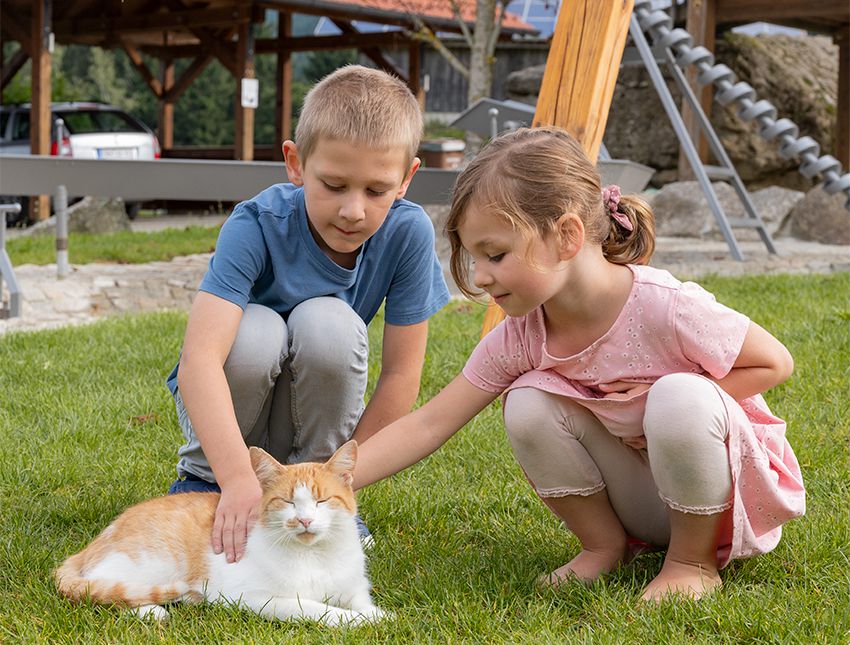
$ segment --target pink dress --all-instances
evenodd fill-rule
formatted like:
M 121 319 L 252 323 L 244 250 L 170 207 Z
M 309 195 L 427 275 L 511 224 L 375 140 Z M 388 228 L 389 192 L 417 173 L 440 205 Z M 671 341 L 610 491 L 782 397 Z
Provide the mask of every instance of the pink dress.
M 667 272 L 646 266 L 630 265 L 635 279 L 627 301 L 611 329 L 583 351 L 567 358 L 549 355 L 542 307 L 520 318 L 507 318 L 480 342 L 462 372 L 472 385 L 489 392 L 506 392 L 515 388 L 530 387 L 571 398 L 591 411 L 613 435 L 624 438 L 641 436 L 647 392 L 625 399 L 607 399 L 597 385 L 623 380 L 652 383 L 666 374 L 686 372 L 721 378 L 730 371 L 739 353 L 749 325 L 749 318 L 716 302 L 715 297 L 693 282 L 682 283 Z M 749 557 L 772 550 L 780 540 L 782 523 L 805 513 L 805 495 L 800 467 L 785 437 L 786 423 L 772 414 L 760 394 L 738 402 L 721 391 L 730 421 L 728 451 L 733 482 L 732 519 L 717 555 L 722 567 L 733 559 Z

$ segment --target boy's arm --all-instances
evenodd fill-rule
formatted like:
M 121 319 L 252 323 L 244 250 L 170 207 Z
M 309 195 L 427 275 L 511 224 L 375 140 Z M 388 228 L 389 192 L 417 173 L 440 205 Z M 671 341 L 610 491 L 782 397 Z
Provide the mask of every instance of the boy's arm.
M 381 372 L 376 387 L 360 420 L 353 437 L 361 444 L 383 427 L 388 425 L 410 411 L 415 403 L 418 395 L 428 333 L 428 320 L 416 324 L 404 326 L 385 324 L 382 347 Z
M 238 561 L 243 554 L 248 533 L 256 518 L 262 492 L 250 462 L 249 453 L 239 429 L 223 367 L 235 339 L 242 316 L 242 309 L 233 303 L 205 292 L 198 292 L 191 309 L 177 378 L 179 391 L 205 455 L 222 490 L 213 525 L 212 543 L 215 553 L 225 552 L 228 562 Z
M 715 380 L 726 392 L 739 401 L 756 394 L 762 393 L 788 379 L 793 370 L 793 359 L 783 344 L 756 323 L 750 322 L 743 344 L 731 370 L 725 377 Z
M 374 434 L 368 442 L 358 448 L 358 457 L 354 475 L 354 488 L 360 488 L 396 473 L 428 456 L 443 444 L 458 430 L 496 398 L 498 394 L 481 390 L 470 383 L 463 375 L 459 374 L 437 395 L 421 407 Z

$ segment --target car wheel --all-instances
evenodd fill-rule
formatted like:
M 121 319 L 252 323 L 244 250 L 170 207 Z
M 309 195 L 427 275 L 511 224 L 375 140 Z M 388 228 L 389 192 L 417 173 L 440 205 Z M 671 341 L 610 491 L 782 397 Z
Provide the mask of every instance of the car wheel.
M 125 210 L 127 215 L 130 220 L 135 220 L 139 213 L 141 209 L 141 202 L 125 202 Z

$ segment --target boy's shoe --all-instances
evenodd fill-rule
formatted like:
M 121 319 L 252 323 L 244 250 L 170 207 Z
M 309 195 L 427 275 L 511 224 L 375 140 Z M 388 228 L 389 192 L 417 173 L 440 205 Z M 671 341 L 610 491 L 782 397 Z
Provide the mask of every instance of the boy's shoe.
M 364 549 L 367 549 L 372 547 L 374 543 L 374 538 L 362 519 L 359 513 L 355 515 L 355 520 L 361 544 Z
M 188 472 L 183 479 L 178 479 L 173 482 L 168 491 L 168 495 L 192 492 L 216 492 L 220 494 L 221 490 L 218 484 L 214 482 L 209 482 Z

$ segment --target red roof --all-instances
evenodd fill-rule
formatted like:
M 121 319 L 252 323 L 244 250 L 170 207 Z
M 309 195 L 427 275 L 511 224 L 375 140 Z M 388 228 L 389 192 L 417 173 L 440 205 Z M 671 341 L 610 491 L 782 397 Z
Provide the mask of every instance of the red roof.
M 401 15 L 415 14 L 427 20 L 429 18 L 443 21 L 452 21 L 456 20 L 452 7 L 452 3 L 448 0 L 350 0 L 341 4 L 353 5 L 390 14 Z M 506 12 L 501 28 L 513 31 L 521 31 L 536 32 L 535 28 L 522 20 L 514 14 Z M 475 0 L 455 0 L 460 9 L 463 20 L 470 24 L 474 23 L 476 6 Z

